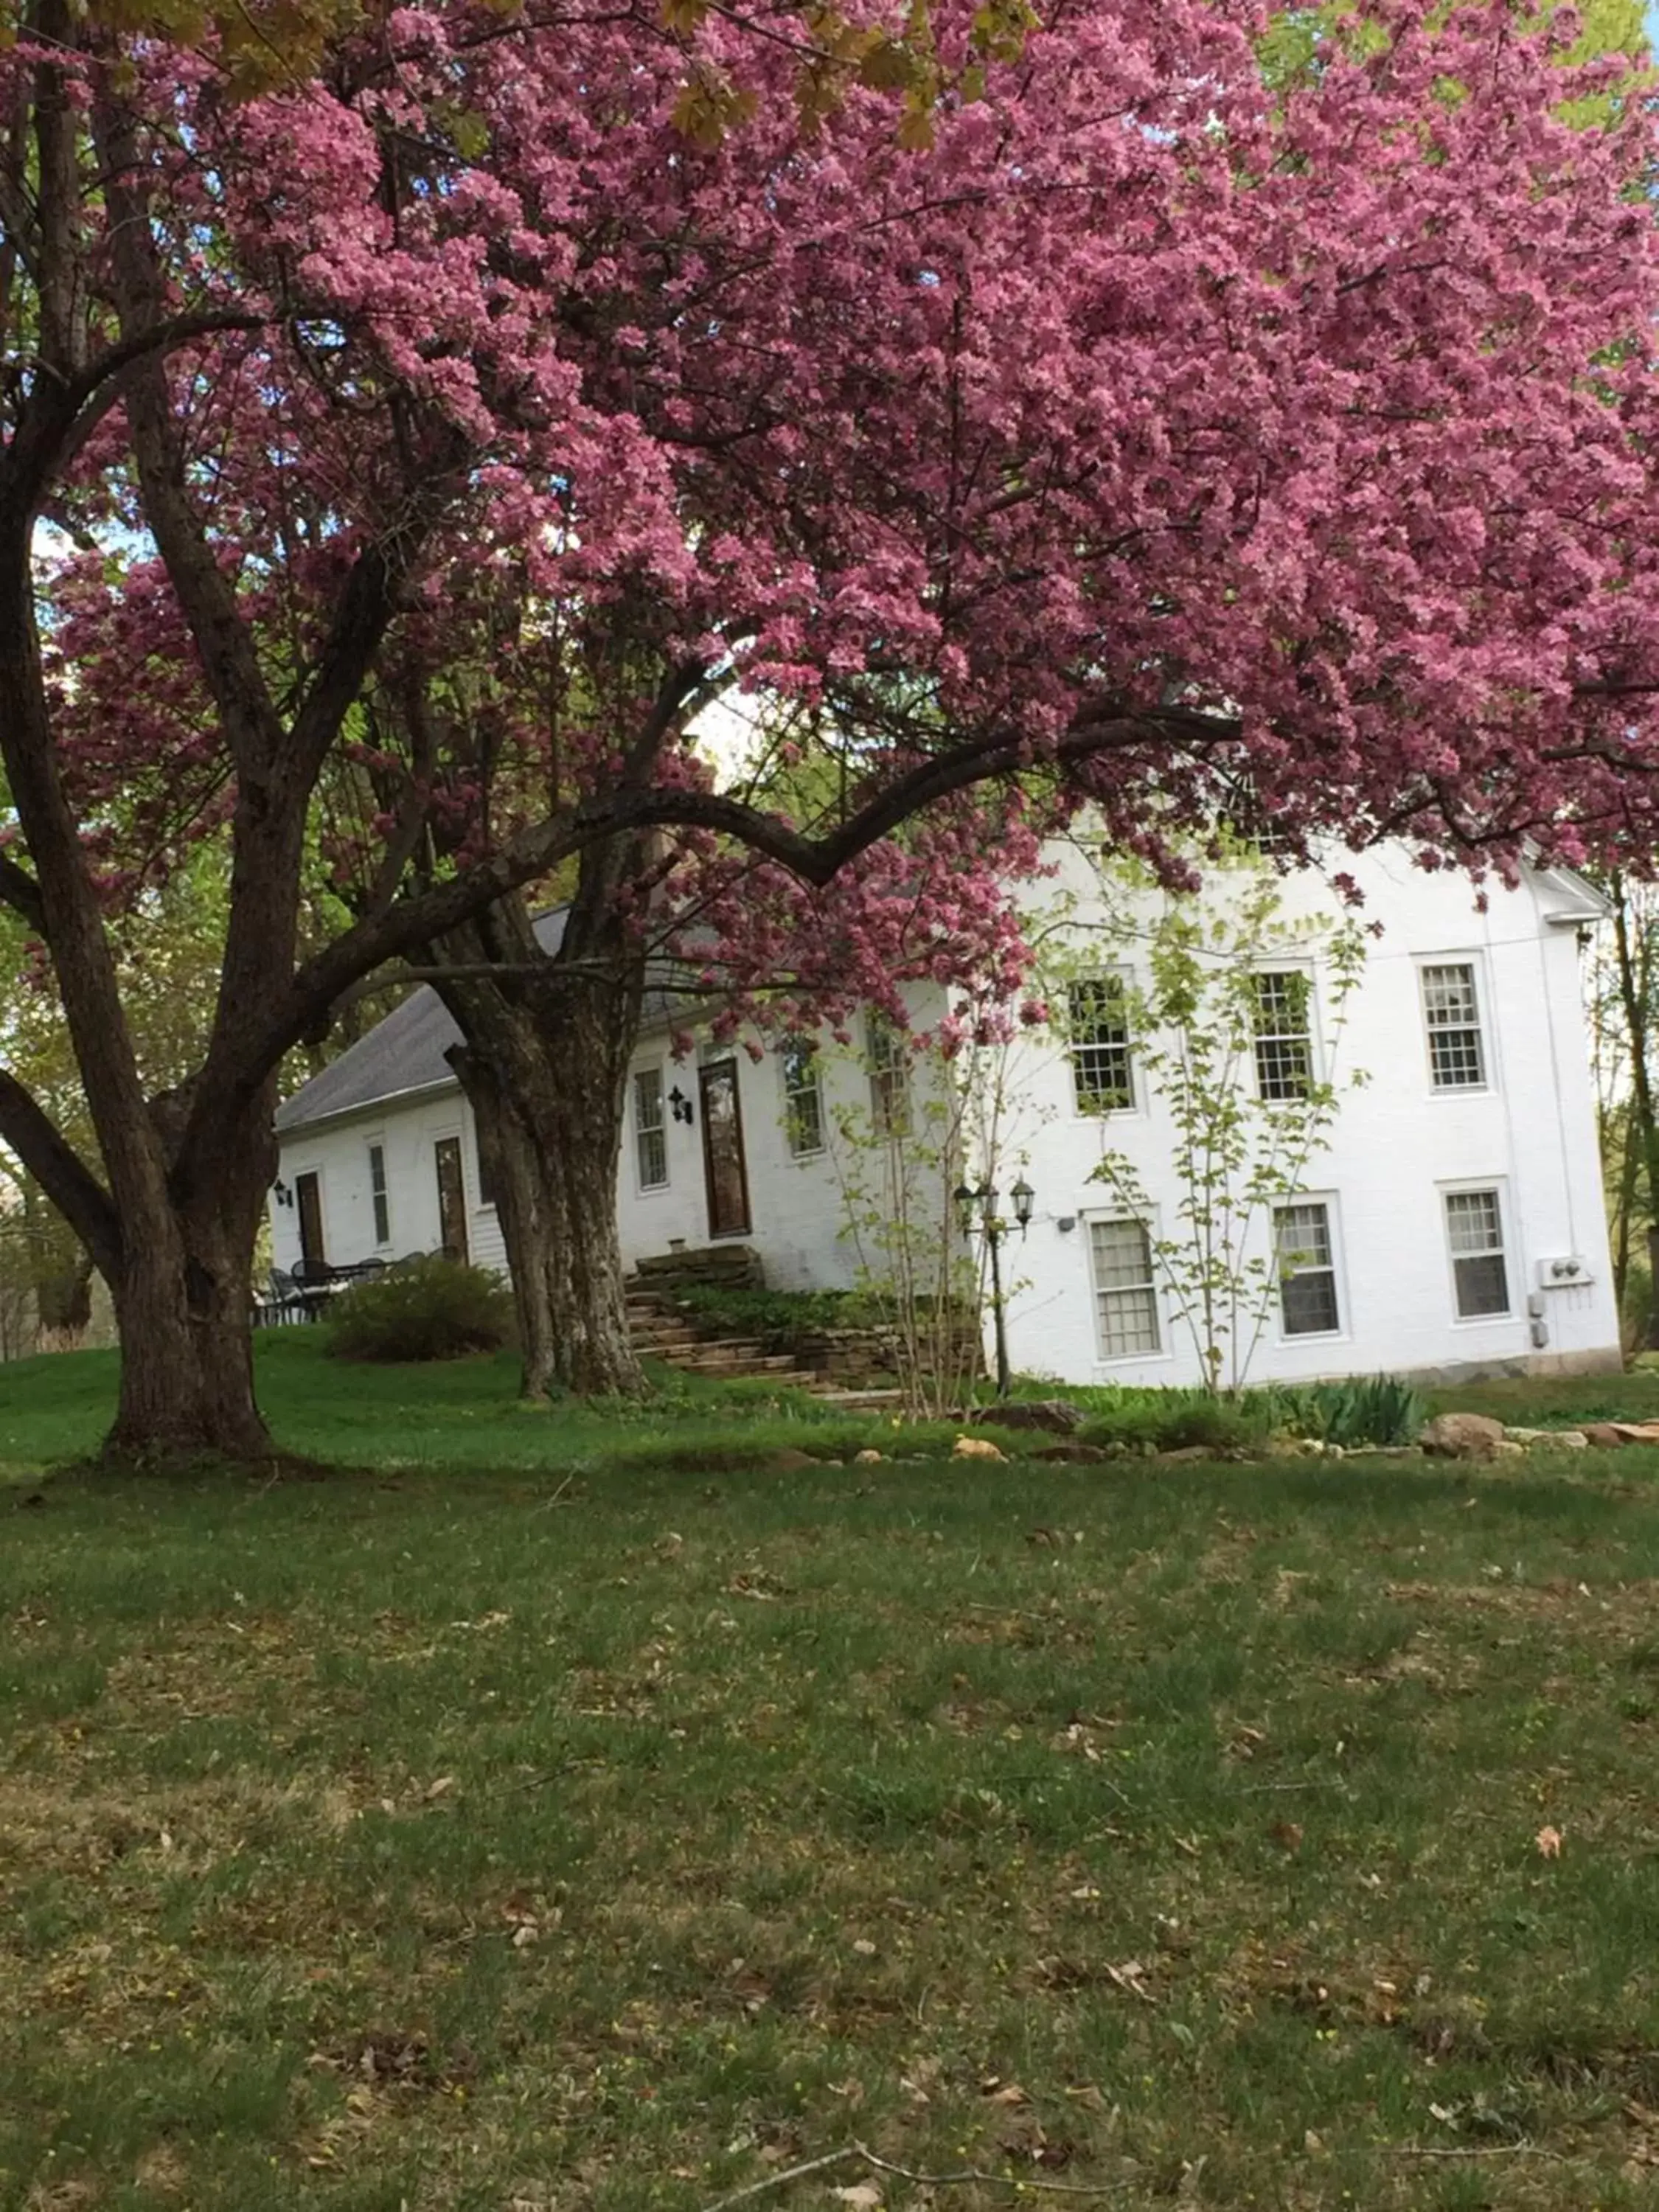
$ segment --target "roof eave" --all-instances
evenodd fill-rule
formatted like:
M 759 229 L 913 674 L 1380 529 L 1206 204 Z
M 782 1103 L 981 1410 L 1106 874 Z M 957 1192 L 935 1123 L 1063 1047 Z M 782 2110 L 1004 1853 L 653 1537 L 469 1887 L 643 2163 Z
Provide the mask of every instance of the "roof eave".
M 371 1117 L 426 1097 L 434 1097 L 461 1089 L 459 1079 L 451 1077 L 383 1093 L 371 1099 L 357 1102 L 276 1127 L 275 1133 L 280 1145 L 292 1137 L 356 1118 Z

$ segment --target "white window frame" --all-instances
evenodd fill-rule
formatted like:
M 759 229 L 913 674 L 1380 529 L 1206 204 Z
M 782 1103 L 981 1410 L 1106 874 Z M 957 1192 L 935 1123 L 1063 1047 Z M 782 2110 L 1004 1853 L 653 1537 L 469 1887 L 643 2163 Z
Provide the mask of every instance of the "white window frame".
M 632 1127 L 634 1166 L 636 1191 L 641 1195 L 659 1193 L 671 1188 L 672 1170 L 668 1138 L 669 1120 L 665 1066 L 659 1061 L 629 1071 L 629 1108 Z M 657 1120 L 652 1123 L 641 1120 L 641 1084 L 653 1078 L 655 1081 Z M 646 1170 L 647 1139 L 654 1137 L 661 1164 L 661 1175 L 647 1179 Z
M 374 1243 L 377 1250 L 389 1249 L 392 1243 L 390 1184 L 384 1133 L 378 1133 L 366 1139 L 371 1218 Z M 380 1163 L 380 1177 L 378 1190 L 376 1187 L 374 1164 L 377 1154 Z M 381 1216 L 385 1218 L 385 1233 L 381 1232 Z
M 913 1105 L 910 1089 L 911 1066 L 907 1032 L 874 1008 L 864 1017 L 865 1044 L 872 1126 L 876 1137 L 896 1141 L 909 1136 L 913 1124 Z
M 1477 1328 L 1515 1323 L 1522 1315 L 1516 1302 L 1518 1285 L 1516 1268 L 1519 1257 L 1514 1243 L 1511 1217 L 1505 1180 L 1495 1175 L 1437 1184 L 1442 1242 L 1447 1264 L 1452 1327 L 1462 1328 Z M 1491 1195 L 1496 1203 L 1500 1244 L 1487 1254 L 1456 1254 L 1452 1247 L 1449 1200 L 1455 1196 Z M 1460 1258 L 1476 1258 L 1498 1255 L 1504 1263 L 1507 1304 L 1504 1310 L 1467 1316 L 1461 1312 L 1456 1263 Z
M 1310 963 L 1291 958 L 1260 962 L 1251 969 L 1252 994 L 1250 1047 L 1252 1079 L 1257 1097 L 1267 1107 L 1304 1103 L 1321 1081 L 1322 1058 L 1318 1025 L 1318 1000 L 1316 970 Z M 1300 978 L 1304 988 L 1304 1026 L 1300 1032 L 1284 1030 L 1262 1031 L 1256 1027 L 1255 983 L 1259 979 L 1290 975 Z M 1300 1041 L 1304 1046 L 1306 1055 L 1306 1090 L 1288 1095 L 1270 1094 L 1262 1086 L 1261 1051 L 1263 1043 Z
M 787 1036 L 777 1046 L 781 1123 L 787 1151 L 792 1160 L 805 1161 L 821 1158 L 827 1147 L 822 1057 L 815 1039 Z M 797 1100 L 809 1096 L 812 1101 L 812 1118 L 817 1134 L 810 1143 L 799 1142 L 801 1131 L 797 1115 Z M 810 1080 L 805 1084 L 791 1084 L 792 1064 L 810 1069 Z
M 1128 980 L 1121 971 L 1109 969 L 1072 979 L 1066 985 L 1066 1045 L 1073 1114 L 1079 1119 L 1096 1121 L 1136 1111 L 1139 1095 L 1134 1066 L 1134 1046 L 1129 1022 Z M 1121 1051 L 1126 1097 L 1121 1103 L 1105 1105 L 1091 1103 L 1085 1099 L 1081 1080 L 1081 1054 L 1091 1053 L 1109 1053 Z M 1121 1044 L 1102 1042 L 1080 1035 L 1078 994 L 1096 987 L 1117 992 L 1121 1014 L 1122 1037 Z
M 1345 1340 L 1352 1334 L 1337 1195 L 1334 1192 L 1309 1190 L 1274 1202 L 1269 1210 L 1269 1231 L 1272 1239 L 1279 1341 L 1288 1347 L 1307 1343 L 1322 1344 Z M 1282 1277 L 1278 1267 L 1279 1249 L 1278 1216 L 1283 1212 L 1306 1206 L 1323 1208 L 1329 1256 L 1326 1267 L 1291 1272 L 1330 1273 L 1337 1313 L 1336 1326 L 1328 1329 L 1291 1331 L 1285 1325 Z
M 1495 1089 L 1493 1042 L 1488 1015 L 1489 991 L 1484 960 L 1476 951 L 1462 950 L 1417 956 L 1415 961 L 1419 1023 L 1424 1047 L 1429 1092 L 1436 1098 L 1480 1097 Z M 1480 1063 L 1480 1080 L 1465 1084 L 1444 1084 L 1437 1082 L 1427 999 L 1427 979 L 1430 970 L 1462 968 L 1468 971 L 1474 1000 L 1474 1024 L 1440 1024 L 1442 1030 L 1456 1026 L 1460 1030 L 1474 1027 Z
M 1158 1237 L 1158 1222 L 1150 1212 L 1144 1216 L 1120 1209 L 1083 1216 L 1096 1364 L 1115 1369 L 1128 1363 L 1167 1360 L 1171 1357 L 1169 1323 L 1160 1284 L 1155 1249 Z M 1135 1223 L 1141 1229 L 1146 1242 L 1148 1276 L 1145 1285 L 1120 1285 L 1103 1287 L 1098 1278 L 1096 1229 Z M 1149 1296 L 1157 1341 L 1151 1349 L 1114 1352 L 1107 1351 L 1103 1298 L 1112 1294 L 1144 1289 Z

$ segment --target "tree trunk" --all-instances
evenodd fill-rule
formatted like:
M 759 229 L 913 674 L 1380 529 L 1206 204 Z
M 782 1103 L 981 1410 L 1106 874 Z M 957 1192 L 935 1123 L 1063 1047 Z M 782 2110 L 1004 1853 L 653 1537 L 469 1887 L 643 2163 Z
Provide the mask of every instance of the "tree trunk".
M 639 1395 L 647 1384 L 629 1333 L 616 1198 L 629 1061 L 639 1030 L 644 958 L 592 881 L 601 865 L 586 864 L 585 890 L 567 915 L 564 939 L 556 955 L 539 955 L 523 902 L 505 901 L 478 924 L 446 938 L 436 951 L 439 962 L 511 963 L 499 980 L 456 976 L 438 987 L 465 1039 L 453 1060 L 474 1109 L 512 1274 L 527 1396 L 562 1389 L 581 1395 Z
M 132 1265 L 112 1290 L 123 1356 L 118 1417 L 103 1446 L 106 1454 L 152 1460 L 201 1455 L 241 1460 L 269 1456 L 275 1448 L 255 1402 L 246 1269 L 228 1261 L 213 1273 L 197 1258 L 174 1254 Z

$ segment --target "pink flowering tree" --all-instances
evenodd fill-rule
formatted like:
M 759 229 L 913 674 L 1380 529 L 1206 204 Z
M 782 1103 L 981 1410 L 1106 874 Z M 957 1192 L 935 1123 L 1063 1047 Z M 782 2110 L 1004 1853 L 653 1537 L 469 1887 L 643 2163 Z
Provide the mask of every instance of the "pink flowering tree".
M 879 888 L 927 870 L 951 942 L 977 931 L 1005 817 L 1033 832 L 1087 799 L 1114 842 L 1155 859 L 1226 801 L 1271 813 L 1286 834 L 1411 832 L 1439 856 L 1652 842 L 1654 242 L 1644 200 L 1652 126 L 1638 105 L 1575 131 L 1555 116 L 1570 82 L 1507 9 L 1389 0 L 1303 80 L 1264 82 L 1261 10 L 1233 0 L 1091 0 L 1032 30 L 1019 64 L 978 82 L 973 9 L 935 11 L 942 84 L 925 155 L 906 145 L 879 91 L 856 88 L 811 130 L 791 106 L 796 58 L 726 23 L 423 1 L 334 42 L 314 75 L 235 104 L 212 60 L 130 42 L 46 0 L 1 61 L 0 745 L 12 811 L 0 890 L 48 948 L 97 1140 L 78 1151 L 14 1077 L 0 1072 L 0 1134 L 71 1220 L 111 1285 L 125 1351 L 117 1446 L 264 1451 L 248 1359 L 247 1295 L 279 1061 L 359 981 L 570 866 L 600 955 L 665 866 L 744 876 L 734 954 L 817 919 L 816 895 L 852 872 L 843 934 L 880 964 Z M 163 1103 L 145 1097 L 109 942 L 111 905 L 143 908 L 138 862 L 113 866 L 96 832 L 100 776 L 151 791 L 167 837 L 224 836 L 231 882 L 220 993 L 199 1068 Z M 711 691 L 738 684 L 792 719 L 810 803 L 793 809 L 710 787 L 689 732 Z M 301 958 L 301 897 L 319 795 L 354 773 L 374 787 L 354 919 Z M 688 130 L 687 70 L 757 93 L 720 132 Z

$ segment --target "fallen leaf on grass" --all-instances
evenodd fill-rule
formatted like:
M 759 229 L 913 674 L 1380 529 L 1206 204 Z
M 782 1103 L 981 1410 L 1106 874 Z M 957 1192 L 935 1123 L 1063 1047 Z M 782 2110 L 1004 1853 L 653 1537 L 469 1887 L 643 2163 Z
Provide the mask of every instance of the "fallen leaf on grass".
M 1139 1960 L 1132 1959 L 1116 1966 L 1107 1963 L 1103 1970 L 1113 1985 L 1149 2004 L 1155 2003 L 1156 2000 L 1145 1984 L 1146 1968 Z
M 860 2212 L 871 2212 L 883 2204 L 880 2190 L 872 2183 L 864 2182 L 831 2190 L 830 2194 L 835 2199 L 848 2205 L 860 2209 Z
M 1560 1856 L 1564 1838 L 1561 1832 L 1552 1825 L 1546 1825 L 1538 1832 L 1535 1840 L 1539 1855 L 1545 1859 L 1558 1859 Z
M 988 2076 L 980 2083 L 981 2094 L 993 2104 L 1002 2106 L 1013 2107 L 1024 2106 L 1030 2101 L 1028 2094 L 1018 2083 L 1001 2081 L 999 2076 Z

